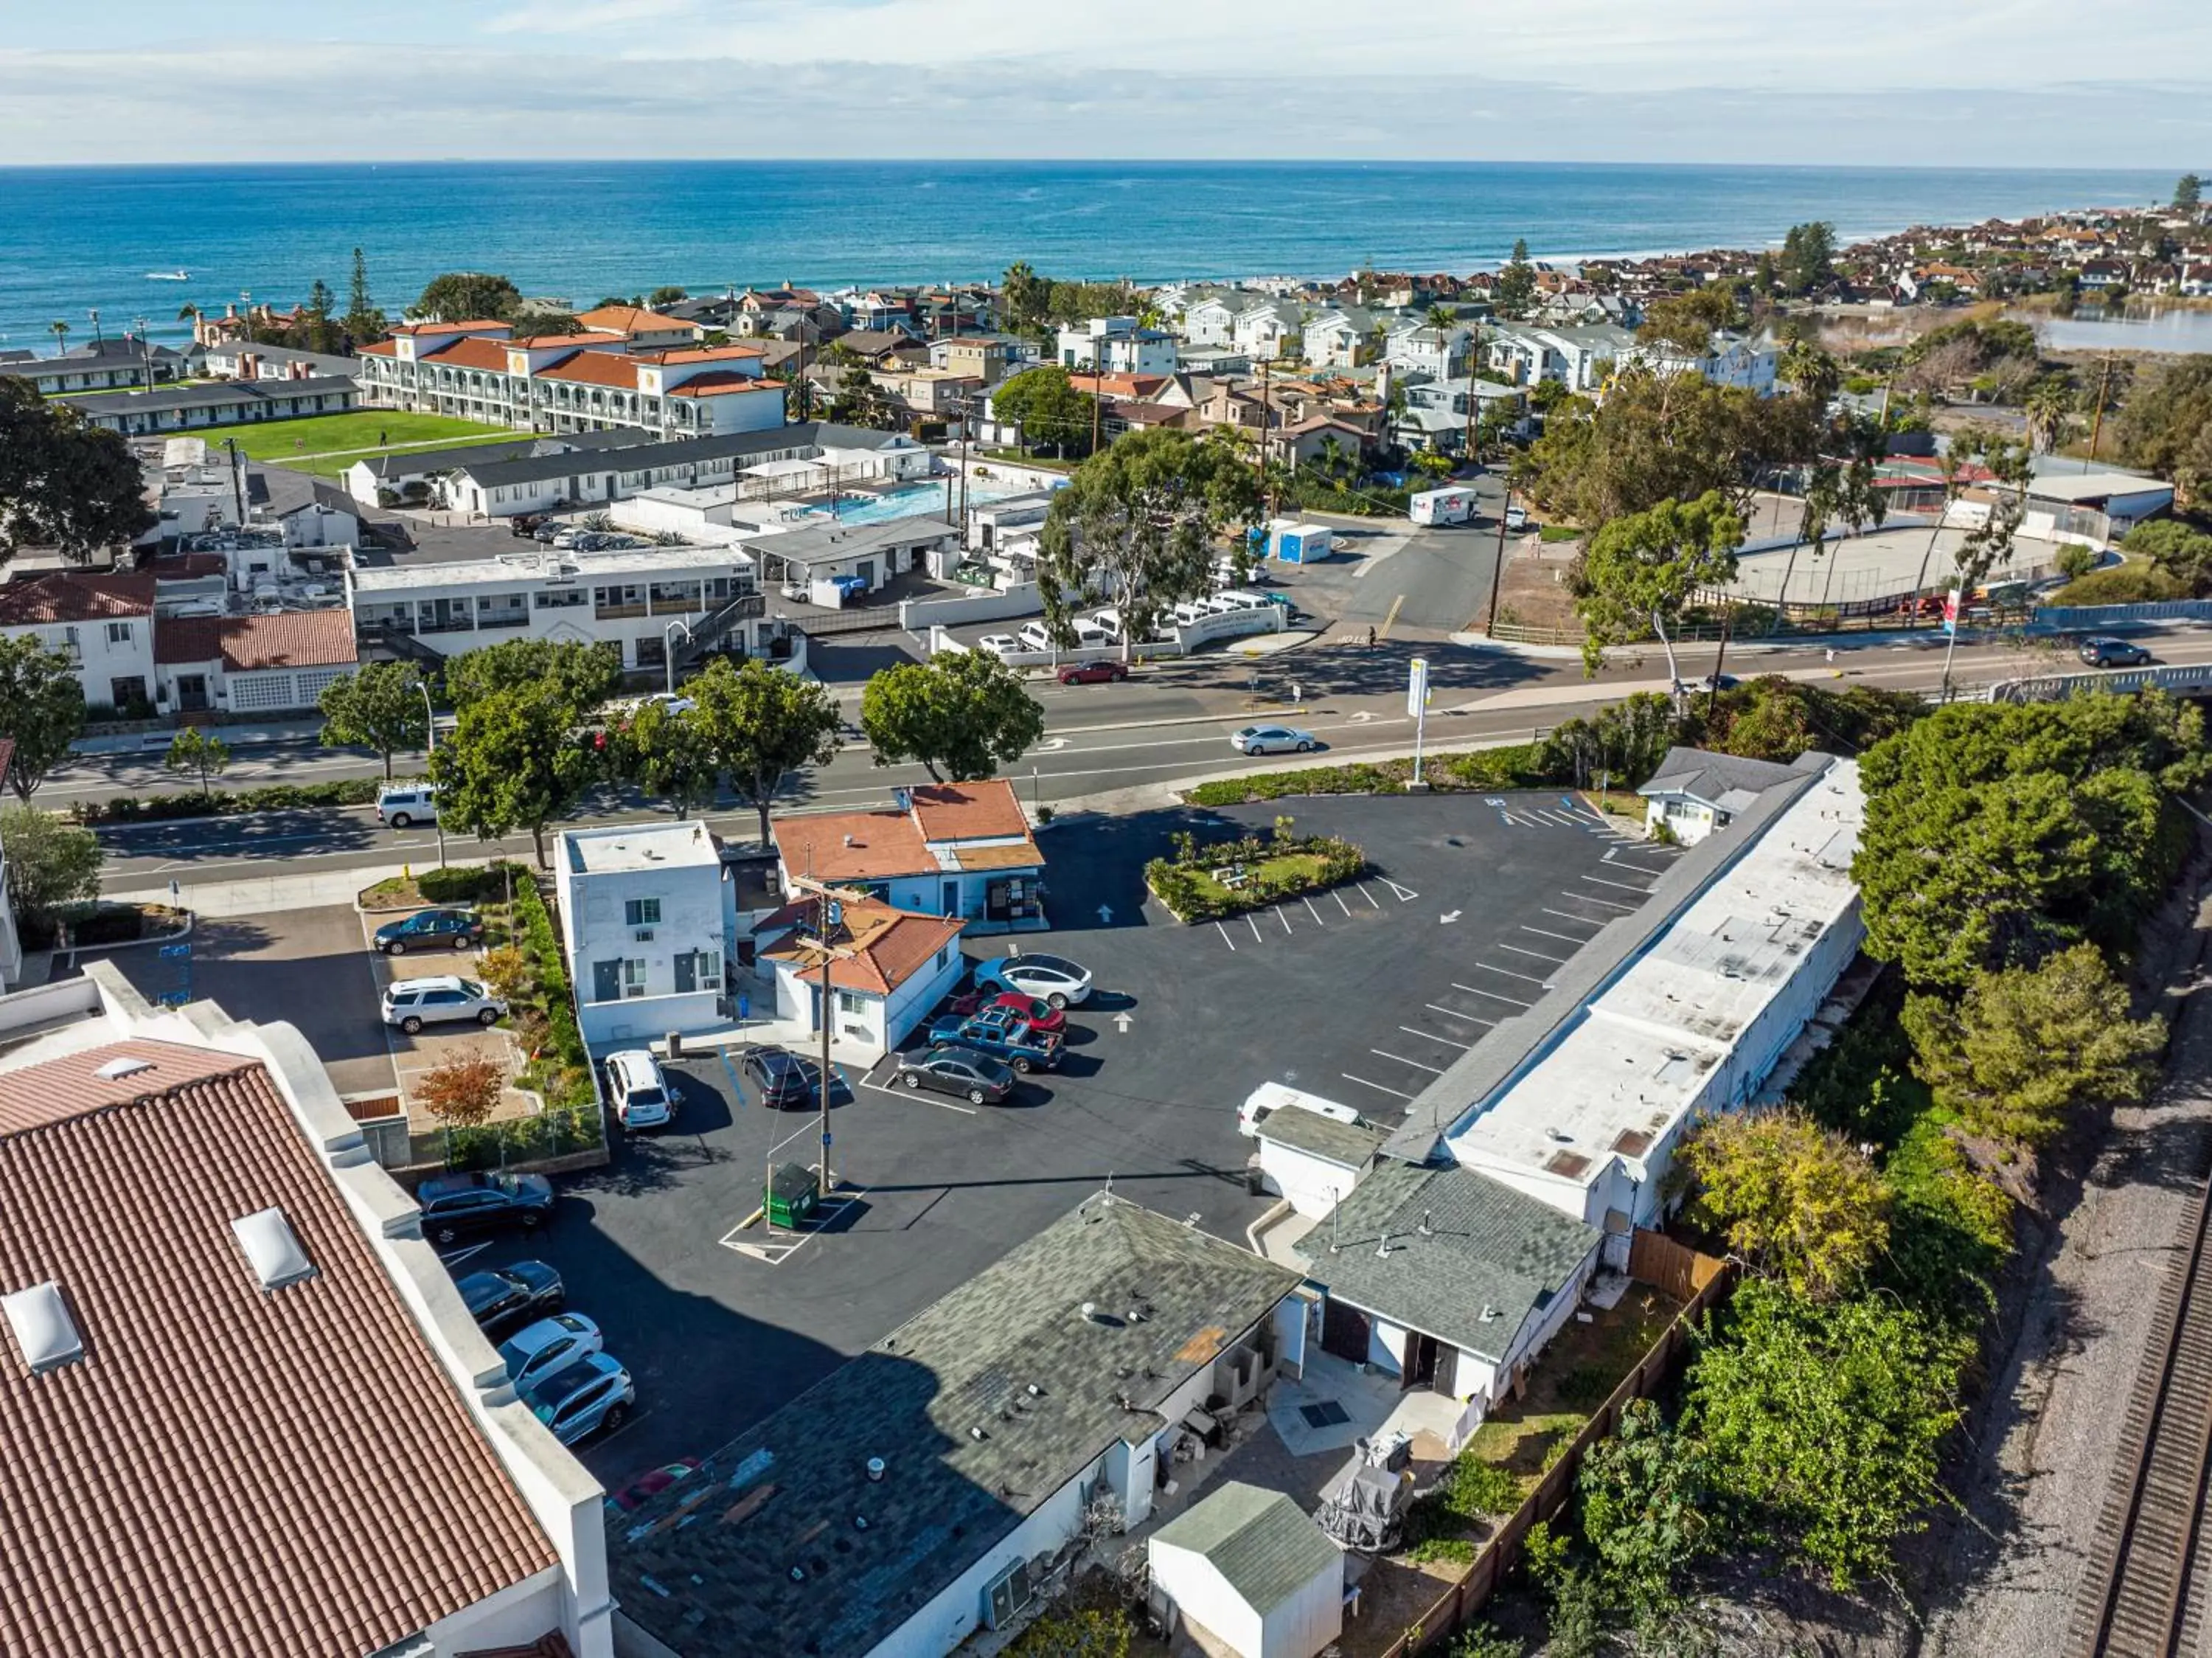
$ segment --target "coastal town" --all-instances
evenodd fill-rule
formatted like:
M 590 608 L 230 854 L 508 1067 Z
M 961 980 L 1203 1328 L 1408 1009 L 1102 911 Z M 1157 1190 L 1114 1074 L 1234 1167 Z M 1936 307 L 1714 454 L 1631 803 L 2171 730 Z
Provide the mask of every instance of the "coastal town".
M 1474 269 L 1139 283 L 1008 260 L 992 280 L 875 285 L 666 283 L 643 254 L 630 294 L 553 296 L 469 262 L 395 291 L 374 248 L 282 299 L 220 296 L 165 269 L 159 317 L 81 308 L 0 365 L 0 1653 L 471 1658 L 1488 1658 L 1619 1653 L 2118 1655 L 2193 1650 L 2206 1597 L 2212 905 L 2212 212 L 2191 173 L 2163 200 L 1845 240 L 1820 220 L 1749 250 L 1565 259 L 1519 242 Z

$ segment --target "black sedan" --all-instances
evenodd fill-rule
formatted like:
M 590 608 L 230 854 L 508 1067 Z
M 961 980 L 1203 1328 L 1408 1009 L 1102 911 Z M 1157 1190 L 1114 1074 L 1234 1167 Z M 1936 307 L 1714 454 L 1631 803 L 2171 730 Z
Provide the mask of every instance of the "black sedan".
M 553 1188 L 544 1176 L 502 1173 L 443 1173 L 422 1179 L 416 1190 L 424 1235 L 438 1247 L 447 1247 L 465 1237 L 511 1229 L 532 1230 L 550 1220 L 554 1204 Z
M 455 1285 L 477 1326 L 489 1334 L 501 1334 L 563 1309 L 566 1289 L 556 1270 L 540 1261 L 526 1260 L 501 1268 L 473 1273 L 460 1279 Z
M 769 1109 L 808 1108 L 820 1104 L 820 1069 L 817 1061 L 769 1045 L 749 1048 L 739 1060 L 740 1070 L 759 1092 L 762 1105 Z M 833 1067 L 829 1087 L 832 1100 L 850 1096 L 842 1073 Z
M 480 942 L 483 936 L 483 922 L 471 911 L 455 908 L 428 909 L 379 927 L 374 936 L 374 946 L 380 954 L 404 955 L 409 949 L 441 945 L 454 948 L 465 948 Z
M 1012 1092 L 1017 1079 L 1011 1068 L 975 1050 L 951 1044 L 940 1044 L 915 1055 L 902 1057 L 897 1074 L 899 1082 L 910 1090 L 925 1088 L 963 1097 L 975 1106 L 1001 1103 Z

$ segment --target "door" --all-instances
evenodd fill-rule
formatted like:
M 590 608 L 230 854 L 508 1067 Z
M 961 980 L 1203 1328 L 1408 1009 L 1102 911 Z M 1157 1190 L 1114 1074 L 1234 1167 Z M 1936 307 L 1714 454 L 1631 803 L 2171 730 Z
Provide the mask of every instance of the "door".
M 947 918 L 957 918 L 960 915 L 960 884 L 956 881 L 943 881 L 941 914 Z
M 685 952 L 675 954 L 673 960 L 675 992 L 678 994 L 692 993 L 697 989 L 696 956 L 694 953 Z
M 1325 1303 L 1322 1341 L 1323 1350 L 1358 1364 L 1366 1362 L 1370 1350 L 1370 1321 L 1364 1314 L 1331 1296 Z
M 1456 1397 L 1456 1371 L 1460 1352 L 1456 1347 L 1445 1344 L 1438 1344 L 1431 1386 L 1436 1393 L 1449 1397 Z
M 1401 1387 L 1407 1390 L 1429 1386 L 1433 1381 L 1437 1371 L 1438 1344 L 1434 1337 L 1419 1332 L 1408 1332 L 1405 1362 L 1402 1368 Z
M 180 712 L 205 711 L 209 706 L 207 680 L 205 674 L 185 674 L 178 676 L 176 682 Z
M 621 978 L 622 964 L 619 959 L 594 961 L 593 966 L 593 1001 L 598 1002 L 610 1002 L 621 999 L 622 993 Z

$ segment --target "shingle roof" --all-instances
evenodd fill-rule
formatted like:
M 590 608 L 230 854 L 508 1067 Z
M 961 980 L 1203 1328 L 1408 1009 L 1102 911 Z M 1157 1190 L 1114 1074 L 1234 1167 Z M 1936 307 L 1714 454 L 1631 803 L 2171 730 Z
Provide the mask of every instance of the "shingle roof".
M 924 838 L 931 842 L 1028 836 L 1030 826 L 1011 782 L 1001 777 L 980 781 L 917 786 L 907 791 Z
M 1256 1127 L 1257 1138 L 1279 1143 L 1350 1168 L 1358 1169 L 1375 1157 L 1387 1137 L 1382 1131 L 1343 1123 L 1313 1111 L 1293 1107 L 1272 1111 Z
M 350 612 L 342 609 L 220 618 L 163 618 L 155 629 L 155 661 L 162 664 L 201 663 L 220 659 L 233 672 L 351 665 L 357 660 L 355 633 Z
M 21 575 L 0 583 L 0 626 L 80 622 L 147 616 L 152 613 L 155 579 L 148 575 L 74 571 L 49 571 Z
M 131 1042 L 100 1049 L 53 1064 L 0 1075 L 0 1095 L 20 1124 L 32 1095 L 39 1121 L 0 1131 L 0 1288 L 55 1282 L 83 1340 L 83 1357 L 33 1375 L 10 1340 L 0 1342 L 0 1650 L 54 1658 L 357 1654 L 380 1649 L 559 1564 L 265 1070 L 247 1058 Z M 233 1221 L 275 1205 L 282 1209 L 316 1273 L 271 1292 L 262 1289 L 232 1232 Z M 99 1063 L 159 1050 L 151 1096 L 121 1104 L 93 1086 Z M 145 1073 L 118 1088 L 145 1092 Z
M 1791 765 L 1679 747 L 1669 747 L 1651 777 L 1639 789 L 1639 795 L 1680 794 L 1709 806 L 1736 809 L 1765 789 L 1800 780 L 1804 772 Z
M 1385 1161 L 1360 1182 L 1311 1235 L 1334 1246 L 1316 1254 L 1311 1273 L 1334 1296 L 1397 1324 L 1434 1336 L 1495 1362 L 1502 1361 L 1529 1315 L 1547 1307 L 1600 1242 L 1596 1230 L 1486 1175 L 1455 1165 L 1434 1169 Z
M 350 375 L 328 375 L 307 378 L 259 381 L 227 381 L 196 386 L 165 387 L 152 392 L 120 390 L 88 393 L 72 399 L 72 406 L 90 416 L 117 416 L 176 411 L 188 409 L 234 407 L 282 402 L 306 397 L 354 393 L 359 389 Z
M 1230 1480 L 1153 1534 L 1152 1545 L 1186 1550 L 1205 1557 L 1250 1608 L 1263 1617 L 1318 1576 L 1334 1573 L 1340 1585 L 1345 1564 L 1343 1552 L 1287 1495 Z
M 610 1579 L 625 1614 L 685 1658 L 803 1650 L 811 1658 L 851 1658 L 869 1652 L 1120 1440 L 1158 1430 L 1158 1406 L 1262 1319 L 1298 1283 L 1297 1274 L 1176 1221 L 1101 1193 L 1012 1252 L 774 1415 L 708 1457 L 700 1472 L 656 1497 L 609 1536 Z M 872 1455 L 888 1465 L 880 1484 L 866 1475 Z

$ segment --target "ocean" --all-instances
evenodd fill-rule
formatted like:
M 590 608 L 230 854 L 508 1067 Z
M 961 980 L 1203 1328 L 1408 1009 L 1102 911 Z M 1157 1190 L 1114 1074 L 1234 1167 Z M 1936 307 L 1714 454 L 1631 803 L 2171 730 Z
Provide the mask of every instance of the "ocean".
M 0 346 L 52 350 L 51 322 L 67 320 L 72 342 L 92 338 L 91 308 L 108 332 L 145 318 L 156 338 L 182 338 L 178 309 L 239 299 L 295 302 L 319 276 L 345 304 L 352 248 L 364 250 L 374 301 L 396 318 L 434 273 L 459 267 L 507 273 L 526 294 L 588 303 L 672 283 L 696 291 L 787 281 L 810 286 L 996 277 L 1016 258 L 1051 276 L 1145 280 L 1272 274 L 1334 277 L 1357 268 L 1467 271 L 1501 262 L 1521 235 L 1535 258 L 1662 252 L 1774 243 L 1793 222 L 1826 218 L 1845 240 L 1911 226 L 2163 199 L 2172 178 L 2145 172 L 1492 163 L 840 162 L 490 162 L 0 168 Z

